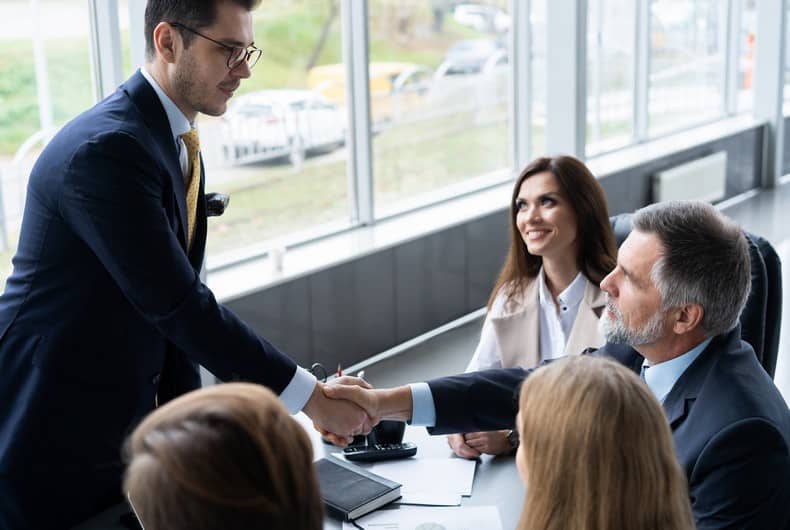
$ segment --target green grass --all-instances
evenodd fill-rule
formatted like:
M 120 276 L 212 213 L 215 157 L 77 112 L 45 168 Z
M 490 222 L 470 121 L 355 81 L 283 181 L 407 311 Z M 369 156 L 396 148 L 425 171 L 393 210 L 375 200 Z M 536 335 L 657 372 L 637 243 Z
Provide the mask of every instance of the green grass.
M 375 200 L 377 204 L 385 204 L 446 186 L 508 165 L 508 127 L 505 119 L 476 125 L 473 113 L 464 113 L 391 128 L 376 137 L 373 144 L 374 158 Z M 348 219 L 346 161 L 340 156 L 309 158 L 300 172 L 295 172 L 289 164 L 261 166 L 260 175 L 252 176 L 254 169 L 245 170 L 246 177 L 217 187 L 231 194 L 231 206 L 222 217 L 209 220 L 209 253 L 216 253 L 309 227 L 320 223 Z

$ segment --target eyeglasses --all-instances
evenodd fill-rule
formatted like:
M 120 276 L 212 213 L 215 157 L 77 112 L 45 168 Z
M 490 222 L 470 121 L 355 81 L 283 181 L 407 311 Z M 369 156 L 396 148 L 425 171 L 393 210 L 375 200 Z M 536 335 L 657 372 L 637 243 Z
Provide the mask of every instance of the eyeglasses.
M 229 55 L 227 62 L 227 67 L 232 70 L 245 61 L 250 69 L 257 63 L 262 53 L 262 50 L 252 45 L 245 48 L 230 46 L 209 37 L 189 27 L 177 22 L 170 22 L 171 26 L 185 30 L 195 34 L 216 44 L 228 50 Z

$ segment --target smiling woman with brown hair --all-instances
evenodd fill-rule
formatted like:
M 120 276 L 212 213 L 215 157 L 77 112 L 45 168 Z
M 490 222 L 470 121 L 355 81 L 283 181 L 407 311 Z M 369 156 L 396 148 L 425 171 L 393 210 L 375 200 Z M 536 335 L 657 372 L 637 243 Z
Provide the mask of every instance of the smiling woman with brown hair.
M 127 457 L 129 461 L 123 488 L 145 530 L 283 530 L 295 528 L 313 530 L 322 529 L 322 506 L 316 477 L 312 462 L 312 447 L 308 436 L 271 391 L 261 386 L 243 383 L 230 383 L 194 391 L 164 405 L 147 417 L 134 431 L 127 443 Z
M 564 358 L 538 369 L 525 381 L 521 389 L 519 413 L 516 423 L 522 437 L 516 458 L 519 470 L 527 486 L 526 499 L 517 530 L 603 530 L 626 529 L 653 530 L 690 530 L 694 528 L 686 479 L 677 461 L 671 432 L 664 411 L 647 386 L 629 369 L 612 360 L 585 355 Z
M 488 312 L 477 348 L 466 372 L 501 367 L 531 368 L 543 360 L 581 353 L 585 348 L 601 346 L 605 341 L 598 328 L 598 321 L 604 306 L 604 296 L 597 285 L 615 267 L 616 245 L 610 222 L 605 194 L 597 180 L 581 160 L 568 156 L 535 158 L 521 173 L 514 184 L 510 213 L 510 248 L 501 272 L 489 299 Z M 448 441 L 457 455 L 469 458 L 478 457 L 481 453 L 499 454 L 511 451 L 518 445 L 514 430 L 450 435 Z

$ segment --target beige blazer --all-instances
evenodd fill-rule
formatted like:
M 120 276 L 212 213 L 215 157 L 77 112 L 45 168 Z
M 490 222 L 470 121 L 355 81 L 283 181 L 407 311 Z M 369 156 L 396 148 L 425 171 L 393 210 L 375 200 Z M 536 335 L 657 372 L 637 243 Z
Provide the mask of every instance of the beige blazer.
M 538 287 L 539 281 L 532 281 L 521 297 L 515 297 L 505 305 L 501 314 L 491 317 L 497 343 L 501 355 L 503 367 L 515 367 L 530 368 L 540 363 L 539 342 L 539 314 L 540 308 Z M 606 340 L 598 330 L 598 321 L 605 305 L 605 294 L 595 285 L 586 279 L 585 292 L 565 347 L 564 355 L 576 355 L 589 347 L 601 347 Z

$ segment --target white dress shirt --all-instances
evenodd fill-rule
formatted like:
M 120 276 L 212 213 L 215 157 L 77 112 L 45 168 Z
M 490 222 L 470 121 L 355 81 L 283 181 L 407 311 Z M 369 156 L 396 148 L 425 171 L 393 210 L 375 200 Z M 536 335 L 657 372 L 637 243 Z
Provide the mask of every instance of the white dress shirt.
M 189 162 L 186 148 L 180 135 L 189 131 L 192 127 L 189 121 L 175 104 L 165 93 L 156 81 L 143 67 L 141 73 L 155 91 L 166 113 L 178 154 L 183 176 L 186 178 Z M 310 397 L 316 385 L 316 378 L 303 368 L 297 366 L 296 372 L 289 383 L 282 392 L 279 397 L 291 414 L 294 414 L 302 409 Z
M 538 275 L 540 315 L 539 320 L 539 347 L 541 360 L 562 357 L 572 328 L 577 316 L 579 307 L 584 296 L 587 280 L 580 271 L 569 286 L 558 296 L 559 308 L 555 304 L 546 285 L 544 272 L 542 267 Z M 502 367 L 502 356 L 498 346 L 491 318 L 502 316 L 505 307 L 506 295 L 500 291 L 495 298 L 484 322 L 479 343 L 466 369 L 469 372 Z
M 708 338 L 684 354 L 667 361 L 653 365 L 649 364 L 646 359 L 643 363 L 644 375 L 644 380 L 657 399 L 662 403 L 677 381 L 685 371 L 710 343 L 713 338 Z

